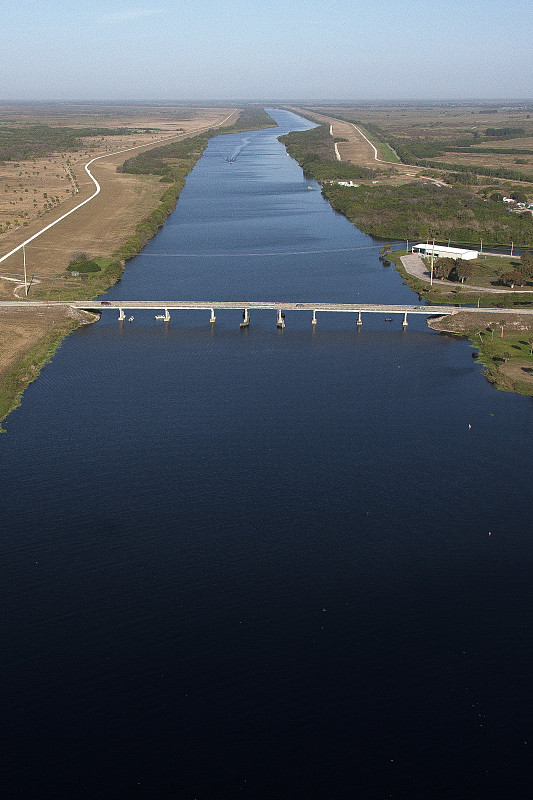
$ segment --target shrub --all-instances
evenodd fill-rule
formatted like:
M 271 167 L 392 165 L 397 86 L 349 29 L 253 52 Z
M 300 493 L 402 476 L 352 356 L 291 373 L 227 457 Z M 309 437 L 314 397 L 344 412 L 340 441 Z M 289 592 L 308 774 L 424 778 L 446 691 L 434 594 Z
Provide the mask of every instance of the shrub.
M 82 273 L 100 272 L 101 267 L 95 260 L 79 259 L 80 260 L 70 261 L 68 268 L 71 271 L 76 271 Z

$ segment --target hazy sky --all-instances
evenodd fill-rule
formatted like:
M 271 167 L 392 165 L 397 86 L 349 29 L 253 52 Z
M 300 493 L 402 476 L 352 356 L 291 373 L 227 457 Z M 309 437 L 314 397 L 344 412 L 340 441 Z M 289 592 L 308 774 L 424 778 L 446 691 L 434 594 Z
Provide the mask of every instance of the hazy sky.
M 3 4 L 0 82 L 0 100 L 37 99 L 49 100 L 94 99 L 392 99 L 533 98 L 533 46 L 531 5 L 525 0 L 433 0 L 175 0 L 19 0 Z

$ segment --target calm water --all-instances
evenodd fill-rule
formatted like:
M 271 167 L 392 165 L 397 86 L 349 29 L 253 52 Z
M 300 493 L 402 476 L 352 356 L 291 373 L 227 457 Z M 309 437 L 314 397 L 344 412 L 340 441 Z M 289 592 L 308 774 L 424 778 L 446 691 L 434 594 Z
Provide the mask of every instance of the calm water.
M 205 312 L 174 313 L 169 327 L 138 311 L 133 324 L 120 327 L 113 312 L 68 339 L 7 421 L 0 443 L 1 602 L 3 622 L 3 797 L 322 798 L 529 798 L 533 742 L 532 543 L 531 487 L 533 407 L 530 399 L 497 392 L 486 383 L 468 345 L 427 331 L 424 320 L 410 322 L 408 330 L 368 314 L 359 332 L 352 315 L 322 315 L 314 332 L 309 314 L 287 312 L 285 331 L 277 331 L 273 312 L 254 312 L 249 330 L 239 331 L 240 312 L 219 312 L 212 330 Z M 310 126 L 292 113 L 275 111 L 279 129 L 216 138 L 192 173 L 172 217 L 107 296 L 111 298 L 262 299 L 413 302 L 413 294 L 376 258 L 379 245 L 332 211 L 275 139 L 281 133 Z

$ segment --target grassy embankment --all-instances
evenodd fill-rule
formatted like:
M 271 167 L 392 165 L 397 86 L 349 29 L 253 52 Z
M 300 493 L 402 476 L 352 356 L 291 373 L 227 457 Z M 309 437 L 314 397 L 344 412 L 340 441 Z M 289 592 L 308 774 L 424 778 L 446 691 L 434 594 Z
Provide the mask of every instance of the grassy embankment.
M 376 173 L 358 166 L 329 161 L 328 138 L 333 141 L 325 125 L 321 129 L 280 137 L 290 155 L 297 159 L 304 169 L 323 184 L 323 194 L 333 206 L 365 232 L 383 238 L 424 239 L 430 235 L 458 242 L 471 241 L 479 236 L 486 245 L 505 244 L 512 240 L 524 246 L 533 246 L 533 226 L 530 218 L 508 213 L 501 203 L 477 197 L 462 187 L 452 190 L 448 187 L 410 183 L 397 186 L 369 184 L 369 179 Z M 487 370 L 487 378 L 500 388 L 533 394 L 533 383 L 525 373 L 524 381 L 510 380 L 508 362 L 514 359 L 527 362 L 533 359 L 525 350 L 530 350 L 527 332 L 514 330 L 512 325 L 502 325 L 502 340 L 495 343 L 494 336 L 489 328 L 485 337 L 481 331 L 466 327 L 470 322 L 466 321 L 461 329 L 453 332 L 473 339 Z M 405 250 L 388 254 L 408 286 L 429 302 L 456 305 L 477 305 L 500 307 L 531 307 L 531 299 L 518 292 L 484 293 L 458 282 L 455 286 L 430 288 L 426 282 L 406 273 L 399 258 Z M 489 286 L 498 282 L 501 274 L 516 266 L 512 259 L 484 258 L 477 261 L 470 280 L 473 285 Z M 340 187 L 336 181 L 354 177 L 366 182 L 357 187 Z
M 4 374 L 0 374 L 0 432 L 4 432 L 1 423 L 9 413 L 20 405 L 23 393 L 27 386 L 37 378 L 42 367 L 49 362 L 65 337 L 81 323 L 74 319 L 66 319 L 47 330 L 37 343 L 27 350 L 14 366 L 7 370 Z
M 531 150 L 513 147 L 479 147 L 486 142 L 492 144 L 495 140 L 502 141 L 528 138 L 532 133 L 522 128 L 512 128 L 490 129 L 493 133 L 484 136 L 479 134 L 448 140 L 411 137 L 398 138 L 377 125 L 369 125 L 365 131 L 369 137 L 374 136 L 376 140 L 392 148 L 401 163 L 475 176 L 480 176 L 532 183 L 533 179 L 522 171 L 499 166 L 491 166 L 487 164 L 442 162 L 438 160 L 450 153 L 465 155 L 529 155 Z M 460 175 L 455 176 L 456 182 L 475 183 L 474 179 L 470 180 Z
M 126 261 L 138 253 L 162 226 L 175 207 L 187 176 L 203 153 L 210 138 L 219 135 L 275 126 L 274 120 L 262 109 L 252 107 L 243 110 L 235 124 L 224 128 L 211 129 L 200 135 L 142 153 L 139 157 L 128 160 L 120 169 L 138 175 L 161 175 L 161 183 L 170 184 L 161 196 L 159 205 L 137 224 L 135 234 L 112 253 L 91 259 L 100 267 L 98 271 L 84 273 L 74 277 L 69 270 L 62 282 L 54 289 L 33 288 L 33 296 L 44 299 L 83 300 L 97 296 L 115 283 L 123 272 Z M 36 379 L 41 369 L 51 358 L 65 336 L 79 326 L 80 322 L 70 319 L 50 327 L 31 348 L 22 352 L 16 362 L 0 378 L 0 423 L 20 402 L 24 390 L 29 383 Z
M 481 331 L 470 331 L 469 336 L 478 351 L 480 360 L 485 368 L 484 373 L 488 380 L 498 389 L 533 396 L 533 356 L 531 350 L 532 333 L 531 329 L 525 331 L 521 334 L 513 335 L 508 332 L 501 337 L 494 323 Z

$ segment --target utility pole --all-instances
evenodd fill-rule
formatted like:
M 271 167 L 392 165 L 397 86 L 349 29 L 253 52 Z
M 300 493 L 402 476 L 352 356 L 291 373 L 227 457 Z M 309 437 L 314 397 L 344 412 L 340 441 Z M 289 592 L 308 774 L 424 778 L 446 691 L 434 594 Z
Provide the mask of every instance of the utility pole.
M 26 266 L 26 260 L 25 245 L 23 245 L 23 256 L 24 274 L 25 294 L 27 297 L 28 293 L 27 275 Z
M 433 238 L 433 243 L 431 256 L 430 269 L 430 286 L 434 285 L 433 284 L 433 275 L 434 255 L 434 240 Z
M 511 246 L 511 256 L 513 256 L 513 247 L 514 243 L 512 241 Z

